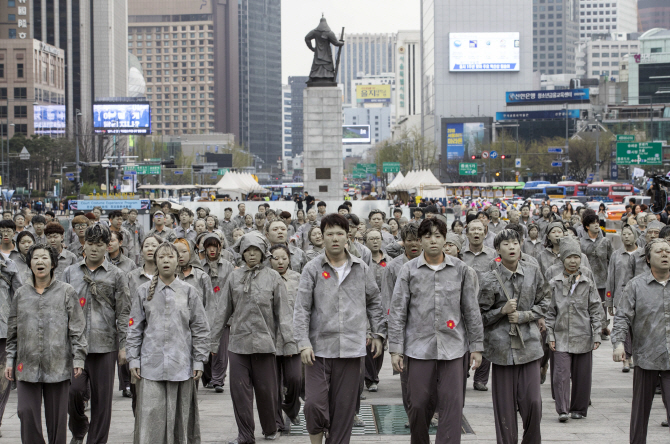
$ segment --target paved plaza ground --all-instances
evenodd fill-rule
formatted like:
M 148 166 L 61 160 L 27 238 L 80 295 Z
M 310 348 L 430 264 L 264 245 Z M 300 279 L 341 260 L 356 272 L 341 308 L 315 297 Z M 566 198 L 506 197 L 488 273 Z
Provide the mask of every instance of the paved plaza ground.
M 582 420 L 571 420 L 564 425 L 558 422 L 548 382 L 542 386 L 543 406 L 542 434 L 544 442 L 561 443 L 575 442 L 592 443 L 624 443 L 628 441 L 633 372 L 622 374 L 620 364 L 612 362 L 610 345 L 606 344 L 594 353 L 592 404 L 587 418 Z M 203 443 L 225 443 L 235 438 L 237 432 L 229 390 L 227 385 L 223 394 L 216 394 L 213 390 L 199 389 L 199 399 Z M 463 435 L 463 442 L 482 443 L 495 443 L 491 392 L 475 392 L 469 380 L 464 413 L 475 434 Z M 112 424 L 109 443 L 132 443 L 133 418 L 130 399 L 123 398 L 118 391 L 114 397 Z M 390 361 L 387 354 L 382 371 L 379 393 L 366 393 L 367 398 L 362 404 L 401 405 L 399 376 L 392 376 Z M 20 443 L 19 422 L 16 412 L 16 392 L 13 390 L 4 416 L 1 430 L 3 435 L 0 442 Z M 651 414 L 648 443 L 670 443 L 670 430 L 659 426 L 665 415 L 660 396 L 656 396 Z M 371 442 L 376 443 L 409 443 L 409 436 L 377 435 L 353 437 L 353 443 Z M 309 437 L 282 436 L 278 442 L 291 443 L 309 443 Z M 264 442 L 257 422 L 257 441 Z M 454 384 L 454 390 L 459 389 L 460 384 Z

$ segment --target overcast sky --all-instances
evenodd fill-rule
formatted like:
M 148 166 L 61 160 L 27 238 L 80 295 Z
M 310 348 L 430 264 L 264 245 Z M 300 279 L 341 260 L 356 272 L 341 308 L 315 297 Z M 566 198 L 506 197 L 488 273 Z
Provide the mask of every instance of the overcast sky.
M 420 0 L 282 0 L 282 82 L 287 85 L 289 76 L 309 76 L 313 55 L 306 46 L 304 38 L 308 32 L 318 26 L 322 13 L 324 13 L 330 27 L 339 38 L 343 26 L 346 33 L 394 33 L 400 30 L 420 30 Z

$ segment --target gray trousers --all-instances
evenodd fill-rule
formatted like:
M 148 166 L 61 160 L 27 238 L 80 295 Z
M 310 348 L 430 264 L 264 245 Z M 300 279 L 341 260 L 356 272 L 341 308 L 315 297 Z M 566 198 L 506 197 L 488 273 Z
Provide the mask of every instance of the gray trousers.
M 211 356 L 210 360 L 211 370 L 211 381 L 215 386 L 218 385 L 223 386 L 225 382 L 229 358 L 228 353 L 230 326 L 226 326 L 221 337 L 217 354 L 215 356 Z
M 356 404 L 359 397 L 358 392 L 361 376 L 361 364 L 362 358 L 325 358 L 317 357 L 312 366 L 305 366 L 305 384 L 306 394 L 304 410 L 307 431 L 312 435 L 321 433 L 325 431 L 329 432 L 326 444 L 346 444 L 350 442 Z
M 277 432 L 276 411 L 278 400 L 276 357 L 273 353 L 255 354 L 237 354 L 229 351 L 230 369 L 230 390 L 233 403 L 235 417 L 238 428 L 238 443 L 255 443 L 255 428 L 253 408 L 253 399 L 255 394 L 259 418 L 263 434 L 268 435 Z
M 518 443 L 517 408 L 522 419 L 524 430 L 522 444 L 542 444 L 540 426 L 542 414 L 542 406 L 540 384 L 540 358 L 530 363 L 504 366 L 493 364 L 492 381 L 492 395 L 497 443 L 502 444 Z
M 69 428 L 74 438 L 82 440 L 88 433 L 87 444 L 102 444 L 107 443 L 111 421 L 115 371 L 118 352 L 114 351 L 107 353 L 92 353 L 87 355 L 83 372 L 78 378 L 72 377 L 69 392 L 69 402 L 68 406 L 69 420 Z M 85 400 L 90 386 L 91 418 L 90 422 L 85 413 Z
M 300 400 L 300 396 L 302 381 L 302 365 L 300 354 L 292 356 L 277 356 L 277 383 L 278 393 L 277 414 L 276 418 L 278 430 L 284 431 L 285 427 L 283 413 L 292 419 L 298 416 L 301 404 Z M 286 394 L 283 393 L 286 389 Z
M 137 413 L 135 420 L 135 427 L 134 444 L 183 444 L 192 442 L 187 435 L 190 433 L 189 420 L 194 421 L 197 426 L 196 432 L 199 436 L 199 419 L 197 403 L 193 403 L 193 395 L 195 384 L 193 379 L 182 381 L 154 381 L 143 378 L 136 384 L 138 394 Z M 190 411 L 195 408 L 195 412 Z
M 633 390 L 633 396 L 631 410 L 630 433 L 630 444 L 646 444 L 647 432 L 650 414 L 656 388 L 660 378 L 660 382 L 662 394 L 662 399 L 666 409 L 666 420 L 670 420 L 670 371 L 646 370 L 636 365 L 634 369 Z
M 463 380 L 465 376 L 465 366 L 467 355 L 453 360 L 424 360 L 409 358 L 405 370 L 408 374 L 407 394 L 409 401 L 409 408 L 408 415 L 410 424 L 412 444 L 430 444 L 429 432 L 430 422 L 437 409 L 439 422 L 435 444 L 461 443 L 461 427 L 464 393 L 460 390 L 453 390 L 454 382 Z
M 4 381 L 6 385 L 5 389 L 0 391 L 0 424 L 1 424 L 4 413 L 9 397 L 12 383 L 8 381 Z M 0 362 L 6 362 L 6 338 L 2 338 L 4 339 L 0 339 Z M 14 374 L 16 374 L 16 370 L 14 370 Z
M 559 415 L 575 412 L 587 417 L 590 398 L 592 382 L 592 353 L 575 354 L 564 352 L 553 352 L 554 369 L 551 374 L 554 386 L 556 410 Z M 570 388 L 570 383 L 572 379 L 572 391 Z
M 17 410 L 20 421 L 21 441 L 25 443 L 35 443 L 44 444 L 42 425 L 42 399 L 44 399 L 45 420 L 49 444 L 67 444 L 67 414 L 70 379 L 56 383 L 33 383 L 17 381 L 17 391 L 18 403 Z

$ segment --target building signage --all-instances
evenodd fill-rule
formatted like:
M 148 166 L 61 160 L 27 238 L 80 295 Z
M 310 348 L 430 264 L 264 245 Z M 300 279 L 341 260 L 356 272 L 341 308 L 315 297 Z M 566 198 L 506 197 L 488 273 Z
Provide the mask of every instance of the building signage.
M 662 142 L 624 143 L 619 142 L 617 145 L 616 165 L 662 165 Z
M 68 203 L 71 210 L 84 211 L 91 211 L 96 207 L 100 207 L 104 210 L 121 210 L 125 208 L 129 209 L 144 210 L 148 210 L 150 207 L 150 199 L 119 200 L 105 199 L 103 200 L 72 200 Z
M 496 121 L 513 120 L 536 120 L 559 119 L 566 119 L 566 110 L 553 110 L 549 111 L 529 111 L 507 112 L 496 112 Z M 580 118 L 580 109 L 570 109 L 567 114 L 567 118 L 576 119 Z
M 513 91 L 506 93 L 506 101 L 507 105 L 519 105 L 545 103 L 580 103 L 590 100 L 590 91 L 587 87 L 580 89 L 558 90 Z
M 391 85 L 356 85 L 356 99 L 358 103 L 391 103 Z

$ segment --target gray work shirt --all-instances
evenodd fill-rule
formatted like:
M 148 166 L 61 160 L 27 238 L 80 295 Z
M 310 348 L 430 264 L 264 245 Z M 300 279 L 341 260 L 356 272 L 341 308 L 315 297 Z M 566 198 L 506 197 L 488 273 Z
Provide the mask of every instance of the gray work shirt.
M 559 255 L 553 252 L 553 250 L 549 247 L 548 247 L 541 250 L 540 254 L 537 258 L 541 270 L 546 280 L 548 280 L 554 277 L 547 275 L 547 271 L 554 265 L 559 264 L 563 268 L 563 263 L 561 260 Z M 583 252 L 581 255 L 581 266 L 591 269 L 590 263 L 586 255 Z
M 243 228 L 245 225 L 245 218 L 246 214 L 244 215 L 243 215 L 239 213 L 233 217 L 232 219 L 238 228 Z
M 233 232 L 237 227 L 237 225 L 232 219 L 227 221 L 225 218 L 219 221 L 219 228 L 226 238 L 229 245 L 234 245 L 233 236 Z
M 165 285 L 159 277 L 153 298 L 147 301 L 151 282 L 141 285 L 133 299 L 128 331 L 127 357 L 131 368 L 139 368 L 142 378 L 154 381 L 184 381 L 193 378 L 193 370 L 203 370 L 204 364 L 209 358 L 208 350 L 210 334 L 209 325 L 198 292 L 195 288 L 179 279 L 175 279 L 170 285 Z
M 295 301 L 300 281 L 300 274 L 290 269 L 289 269 L 281 276 L 286 288 L 287 301 L 289 306 L 290 316 L 291 324 L 293 320 L 294 309 L 295 305 Z M 278 356 L 283 356 L 283 351 L 278 348 L 275 354 Z
M 605 302 L 607 307 L 618 307 L 622 295 L 623 289 L 628 282 L 633 276 L 627 276 L 629 269 L 629 262 L 632 255 L 639 250 L 639 247 L 632 252 L 626 251 L 625 246 L 613 252 L 610 258 L 608 270 L 608 276 L 606 290 L 606 298 Z
M 289 250 L 291 254 L 290 260 L 292 269 L 298 273 L 302 272 L 303 267 L 308 261 L 304 251 L 299 248 L 292 245 L 288 245 Z
M 519 262 L 515 274 L 500 264 L 497 270 L 510 298 L 517 299 L 517 310 L 519 314 L 518 325 L 523 343 L 523 347 L 517 348 L 512 348 L 511 324 L 507 315 L 502 314 L 502 309 L 508 300 L 493 270 L 484 274 L 480 280 L 479 304 L 481 311 L 485 334 L 484 345 L 485 349 L 484 356 L 493 363 L 497 365 L 516 365 L 531 362 L 542 357 L 544 353 L 542 347 L 540 331 L 536 321 L 546 316 L 546 310 L 550 300 L 547 284 L 540 270 L 530 265 Z
M 553 278 L 549 283 L 551 298 L 546 314 L 547 342 L 555 342 L 555 351 L 576 354 L 590 353 L 593 349 L 595 342 L 601 342 L 600 334 L 601 328 L 602 305 L 597 288 L 593 280 L 580 273 L 579 277 L 575 282 L 570 282 L 570 278 L 561 273 Z
M 406 263 L 401 269 L 392 298 L 388 324 L 389 352 L 403 354 L 416 359 L 454 360 L 461 357 L 468 352 L 483 352 L 484 331 L 478 301 L 479 286 L 476 272 L 459 259 L 444 255 L 444 260 L 435 270 L 428 265 L 423 252 L 420 256 Z
M 305 252 L 305 256 L 307 261 L 308 262 L 312 260 L 324 252 L 324 248 L 323 247 L 319 248 L 312 246 L 312 249 L 309 250 Z
M 49 286 L 40 295 L 35 289 L 31 281 L 16 291 L 11 307 L 8 323 L 7 348 L 7 367 L 17 366 L 15 376 L 18 381 L 36 383 L 55 383 L 71 379 L 73 367 L 83 368 L 87 352 L 87 342 L 84 333 L 86 320 L 74 288 L 67 284 L 57 280 L 52 280 Z
M 54 271 L 53 279 L 62 280 L 62 275 L 66 268 L 73 264 L 78 262 L 79 260 L 75 254 L 64 248 L 63 248 L 60 253 L 58 257 L 58 265 Z
M 187 240 L 193 245 L 195 244 L 197 236 L 195 230 L 189 227 L 186 231 L 181 225 L 176 228 L 173 231 L 177 239 L 182 238 Z
M 111 257 L 108 257 L 109 262 L 111 263 L 122 271 L 127 275 L 129 273 L 137 267 L 134 261 L 122 254 L 119 254 L 116 258 L 112 259 Z
M 84 258 L 83 253 L 83 243 L 82 245 L 77 237 L 73 242 L 68 245 L 67 250 L 74 254 L 78 261 L 82 260 Z
M 338 275 L 325 253 L 310 261 L 303 270 L 296 300 L 294 315 L 294 333 L 299 349 L 312 348 L 315 356 L 326 358 L 354 358 L 366 356 L 367 325 L 369 320 L 371 332 L 382 339 L 386 337 L 386 323 L 382 311 L 380 294 L 375 282 L 374 274 L 362 260 L 346 252 L 345 271 L 350 270 L 340 284 Z
M 223 290 L 223 298 L 212 327 L 212 352 L 216 352 L 225 326 L 232 315 L 228 351 L 239 354 L 274 353 L 279 347 L 284 355 L 293 355 L 299 353 L 294 339 L 291 314 L 284 281 L 278 273 L 262 264 L 251 269 L 245 265 L 233 271 Z M 246 284 L 249 290 L 245 292 L 245 281 L 250 279 L 250 283 Z
M 527 254 L 521 253 L 519 261 L 535 267 L 540 268 L 538 261 L 533 257 Z M 493 260 L 489 264 L 489 270 L 497 269 L 498 264 L 502 261 L 500 255 Z
M 188 276 L 184 276 L 183 273 L 179 273 L 179 278 L 192 286 L 197 290 L 204 308 L 207 314 L 210 327 L 212 324 L 212 318 L 215 314 L 216 306 L 216 301 L 214 298 L 214 292 L 210 276 L 203 270 L 195 266 L 191 266 L 190 272 Z M 217 293 L 221 291 L 220 287 Z
M 480 283 L 482 275 L 490 270 L 490 263 L 498 257 L 498 253 L 493 249 L 484 245 L 479 253 L 474 253 L 468 248 L 464 248 L 462 253 L 463 261 L 477 272 Z
M 628 261 L 628 265 L 626 269 L 625 278 L 625 283 L 630 282 L 633 278 L 650 271 L 650 267 L 646 259 L 645 253 L 645 249 L 637 247 L 639 248 L 630 255 Z
M 148 232 L 147 236 L 155 235 L 163 240 L 171 243 L 178 238 L 176 236 L 173 229 L 164 226 L 162 231 L 157 231 L 155 227 Z
M 382 235 L 382 248 L 386 249 L 387 247 L 395 242 L 395 240 L 394 236 L 389 233 L 385 231 L 380 230 Z
M 670 370 L 670 286 L 659 283 L 650 271 L 633 278 L 625 287 L 614 320 L 611 338 L 615 349 L 625 340 L 630 327 L 632 332 L 633 350 L 633 358 L 635 365 L 647 370 L 653 370 L 666 371 Z
M 390 313 L 390 308 L 391 300 L 400 271 L 405 264 L 411 260 L 404 254 L 403 254 L 395 258 L 386 266 L 382 275 L 382 280 L 380 288 L 383 312 L 387 317 Z
M 136 220 L 133 224 L 126 220 L 122 223 L 122 227 L 129 231 L 134 241 L 134 257 L 128 256 L 132 259 L 139 256 L 141 251 L 141 245 L 144 238 L 144 227 Z
M 214 267 L 213 263 L 205 261 L 202 266 L 202 270 L 210 277 L 212 287 L 211 300 L 205 296 L 205 305 L 209 314 L 218 313 L 218 305 L 221 304 L 224 297 L 224 290 L 227 282 L 234 270 L 234 265 L 222 256 L 221 255 L 216 263 L 216 270 L 213 269 Z
M 107 353 L 125 348 L 130 302 L 128 279 L 124 273 L 106 260 L 97 268 L 92 271 L 88 270 L 85 259 L 65 269 L 63 276 L 63 281 L 73 286 L 78 295 L 79 301 L 85 313 L 86 319 L 85 335 L 88 346 L 88 353 Z M 97 295 L 93 295 L 93 286 L 86 282 L 84 278 L 86 274 L 85 269 L 96 284 L 95 289 Z
M 23 278 L 13 260 L 0 257 L 0 339 L 7 338 L 8 319 L 12 300 L 16 291 L 23 286 Z
M 382 284 L 382 277 L 383 273 L 392 260 L 388 255 L 388 254 L 383 251 L 381 251 L 382 256 L 379 262 L 376 262 L 373 258 L 371 261 L 372 263 L 370 268 L 373 272 L 375 276 L 375 281 L 381 292 Z
M 613 252 L 611 241 L 600 232 L 597 238 L 593 241 L 588 235 L 579 239 L 582 253 L 586 255 L 589 261 L 591 269 L 595 278 L 595 283 L 598 289 L 606 289 L 608 268 L 610 259 Z
M 506 228 L 507 224 L 508 223 L 502 220 L 499 220 L 497 224 L 495 224 L 491 221 L 489 221 L 488 225 L 488 229 L 489 233 L 493 233 L 494 236 L 499 233 Z
M 372 264 L 372 254 L 370 250 L 364 245 L 360 243 L 349 239 L 347 245 L 349 253 L 354 256 L 362 260 L 366 265 L 371 266 Z
M 537 238 L 535 242 L 528 238 L 523 241 L 522 248 L 522 252 L 529 255 L 535 257 L 533 258 L 538 259 L 540 253 L 544 247 L 542 242 Z

